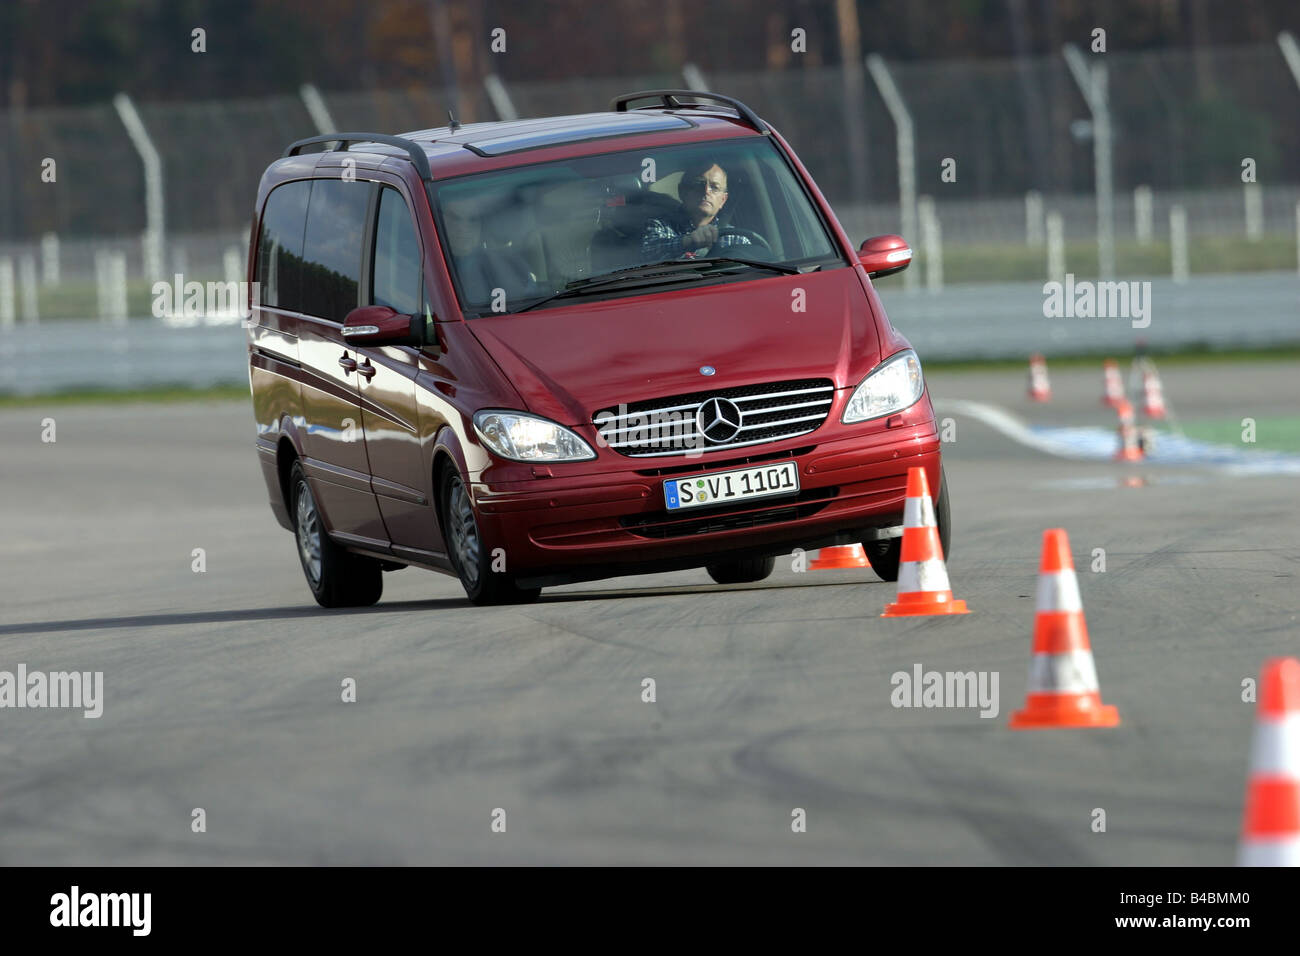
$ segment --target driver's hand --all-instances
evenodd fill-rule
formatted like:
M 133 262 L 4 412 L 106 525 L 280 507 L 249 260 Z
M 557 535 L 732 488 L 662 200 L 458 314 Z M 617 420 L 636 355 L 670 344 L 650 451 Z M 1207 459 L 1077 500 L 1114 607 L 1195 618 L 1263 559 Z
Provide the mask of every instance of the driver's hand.
M 690 233 L 683 237 L 683 246 L 686 251 L 702 247 L 710 247 L 716 243 L 719 233 L 718 226 L 711 224 L 706 224 L 698 227 Z

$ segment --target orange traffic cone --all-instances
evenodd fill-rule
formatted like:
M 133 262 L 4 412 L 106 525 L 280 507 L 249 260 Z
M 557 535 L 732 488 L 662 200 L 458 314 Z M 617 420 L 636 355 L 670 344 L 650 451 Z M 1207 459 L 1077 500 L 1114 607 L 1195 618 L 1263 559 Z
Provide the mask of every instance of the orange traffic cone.
M 1037 609 L 1025 708 L 1012 714 L 1009 726 L 1013 729 L 1039 729 L 1053 727 L 1106 727 L 1119 725 L 1120 719 L 1116 706 L 1102 704 L 1076 576 L 1066 532 L 1062 529 L 1048 529 L 1044 534 L 1037 593 Z
M 953 600 L 925 471 L 922 467 L 910 467 L 908 473 L 900 560 L 898 601 L 886 606 L 882 617 L 901 616 L 959 614 L 969 613 L 964 600 Z
M 1108 359 L 1103 362 L 1104 384 L 1104 390 L 1101 403 L 1118 409 L 1120 402 L 1125 400 L 1125 395 L 1118 364 L 1114 359 Z
M 1114 456 L 1116 460 L 1132 461 L 1141 460 L 1145 457 L 1142 441 L 1135 423 L 1132 405 L 1127 399 L 1121 399 L 1117 409 L 1119 421 L 1118 435 L 1119 439 L 1119 447 Z
M 1163 396 L 1162 384 L 1154 365 L 1148 362 L 1144 364 L 1142 376 L 1143 394 L 1144 398 L 1143 411 L 1144 416 L 1149 419 L 1162 420 L 1166 418 L 1167 412 Z
M 1295 658 L 1274 658 L 1265 662 L 1260 676 L 1255 735 L 1245 802 L 1243 830 L 1238 863 L 1243 866 L 1300 866 L 1300 661 Z
M 1045 359 L 1041 354 L 1036 353 L 1030 357 L 1029 374 L 1029 384 L 1028 395 L 1034 402 L 1048 402 L 1051 397 L 1051 391 Z
M 861 544 L 842 546 L 831 546 L 820 549 L 817 557 L 809 567 L 810 570 L 853 568 L 869 567 L 869 562 L 864 549 Z

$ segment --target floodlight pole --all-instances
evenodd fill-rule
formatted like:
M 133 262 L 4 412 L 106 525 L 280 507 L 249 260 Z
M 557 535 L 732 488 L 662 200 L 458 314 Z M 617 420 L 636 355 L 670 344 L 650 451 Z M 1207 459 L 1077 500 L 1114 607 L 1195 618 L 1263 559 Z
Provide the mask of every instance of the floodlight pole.
M 318 133 L 323 135 L 339 130 L 329 112 L 322 95 L 314 84 L 306 83 L 300 87 L 300 96 L 309 115 L 317 129 Z
M 144 262 L 144 278 L 150 281 L 159 280 L 163 274 L 162 250 L 164 242 L 164 228 L 165 218 L 162 161 L 130 97 L 124 93 L 119 93 L 113 98 L 114 105 L 132 143 L 141 157 L 144 171 L 146 218 L 146 227 L 143 244 Z
M 1097 224 L 1098 266 L 1099 279 L 1110 279 L 1115 271 L 1112 133 L 1108 96 L 1108 69 L 1099 59 L 1089 64 L 1075 44 L 1065 44 L 1063 53 L 1066 63 L 1088 106 L 1092 117 Z
M 901 95 L 882 57 L 877 54 L 869 54 L 864 61 L 896 126 L 900 219 L 903 237 L 910 243 L 917 242 L 917 202 L 914 133 L 912 118 Z M 919 287 L 921 275 L 915 270 L 906 270 L 903 274 L 905 290 L 910 291 Z

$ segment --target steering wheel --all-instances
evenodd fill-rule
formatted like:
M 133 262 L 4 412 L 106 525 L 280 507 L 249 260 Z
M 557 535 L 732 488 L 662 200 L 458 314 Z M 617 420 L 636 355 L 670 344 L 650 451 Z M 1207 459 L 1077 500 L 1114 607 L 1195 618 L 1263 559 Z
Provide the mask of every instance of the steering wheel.
M 730 253 L 745 257 L 744 246 L 731 245 L 727 246 L 721 244 L 722 238 L 728 235 L 739 235 L 749 240 L 755 247 L 767 255 L 761 255 L 756 258 L 769 258 L 773 255 L 773 251 L 766 239 L 759 234 L 750 230 L 732 226 L 720 230 L 718 241 L 706 251 L 706 257 L 711 257 L 715 255 L 724 256 Z

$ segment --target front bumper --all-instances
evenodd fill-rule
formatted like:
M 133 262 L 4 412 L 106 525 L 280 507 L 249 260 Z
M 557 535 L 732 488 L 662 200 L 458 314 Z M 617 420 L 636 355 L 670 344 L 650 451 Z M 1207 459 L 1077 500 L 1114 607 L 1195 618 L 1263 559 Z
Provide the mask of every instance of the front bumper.
M 940 443 L 932 413 L 923 419 L 911 414 L 894 426 L 863 434 L 842 428 L 832 441 L 814 441 L 817 432 L 782 443 L 756 447 L 749 456 L 719 456 L 719 460 L 628 460 L 627 468 L 598 474 L 471 483 L 487 547 L 504 549 L 507 572 L 526 582 L 545 585 L 650 571 L 698 567 L 732 556 L 788 553 L 795 547 L 814 548 L 893 532 L 902 522 L 908 468 L 921 465 L 936 496 L 940 485 Z M 798 464 L 801 488 L 797 494 L 669 513 L 665 510 L 662 481 L 689 473 L 705 474 L 758 463 L 793 460 Z

